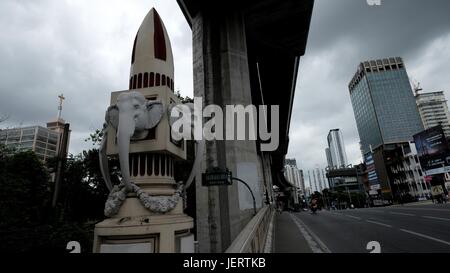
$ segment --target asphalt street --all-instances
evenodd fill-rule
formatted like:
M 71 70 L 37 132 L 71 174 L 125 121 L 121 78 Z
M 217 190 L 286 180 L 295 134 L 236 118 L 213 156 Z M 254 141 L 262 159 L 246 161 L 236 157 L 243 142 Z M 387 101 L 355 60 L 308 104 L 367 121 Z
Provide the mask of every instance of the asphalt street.
M 302 252 L 325 253 L 368 253 L 379 249 L 383 253 L 450 253 L 450 204 L 444 205 L 426 205 L 391 207 L 362 209 L 339 211 L 321 211 L 314 215 L 309 212 L 291 213 L 284 213 L 277 218 L 276 247 L 276 252 Z M 307 248 L 298 246 L 307 244 Z M 367 247 L 370 242 L 374 247 Z M 285 225 L 289 225 L 289 230 Z

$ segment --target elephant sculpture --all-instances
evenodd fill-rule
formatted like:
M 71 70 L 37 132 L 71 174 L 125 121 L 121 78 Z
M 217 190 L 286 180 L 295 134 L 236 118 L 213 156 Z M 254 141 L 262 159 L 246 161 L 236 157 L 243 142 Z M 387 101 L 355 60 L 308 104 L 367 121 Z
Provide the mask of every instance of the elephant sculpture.
M 107 111 L 105 117 L 105 122 L 103 128 L 103 136 L 99 152 L 100 164 L 101 173 L 110 192 L 108 199 L 105 206 L 105 216 L 111 216 L 116 215 L 120 207 L 129 192 L 135 192 L 144 206 L 148 209 L 152 211 L 163 213 L 167 212 L 175 207 L 181 195 L 185 195 L 187 189 L 192 183 L 196 173 L 200 166 L 202 155 L 205 148 L 205 144 L 204 140 L 198 141 L 194 165 L 185 186 L 181 183 L 173 196 L 167 197 L 149 196 L 130 180 L 129 160 L 130 142 L 142 140 L 146 139 L 150 130 L 156 127 L 161 121 L 164 115 L 164 107 L 161 101 L 149 101 L 140 93 L 132 90 L 131 92 L 121 93 L 117 100 L 117 104 L 110 106 Z M 106 151 L 107 147 L 108 129 L 111 125 L 117 132 L 117 143 L 119 150 L 119 160 L 122 176 L 121 186 L 113 187 L 109 173 L 108 160 Z M 192 113 L 194 113 L 193 104 L 172 104 L 167 107 L 167 112 L 169 124 L 172 125 L 177 119 L 171 116 L 173 109 L 179 107 L 188 107 Z
M 160 122 L 163 116 L 164 112 L 163 104 L 159 101 L 148 101 L 141 93 L 134 91 L 120 94 L 117 100 L 117 104 L 109 107 L 106 113 L 103 131 L 103 136 L 100 149 L 100 168 L 106 184 L 110 192 L 113 187 L 110 179 L 108 163 L 106 152 L 107 140 L 107 129 L 110 124 L 117 132 L 117 142 L 119 150 L 119 161 L 123 179 L 122 182 L 128 191 L 132 191 L 132 186 L 130 178 L 129 165 L 129 147 L 130 141 L 143 140 L 148 136 L 149 130 L 156 127 Z

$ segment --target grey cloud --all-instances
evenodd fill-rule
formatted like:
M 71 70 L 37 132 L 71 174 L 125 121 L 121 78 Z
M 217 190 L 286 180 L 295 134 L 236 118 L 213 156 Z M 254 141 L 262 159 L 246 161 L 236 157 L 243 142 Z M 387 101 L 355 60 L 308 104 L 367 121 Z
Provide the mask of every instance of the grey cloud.
M 301 168 L 311 169 L 318 165 L 325 168 L 326 161 L 324 150 L 326 146 L 326 137 L 330 129 L 340 128 L 343 132 L 350 163 L 358 164 L 362 161 L 359 149 L 359 138 L 347 86 L 354 73 L 359 62 L 370 59 L 397 56 L 404 57 L 410 77 L 422 82 L 427 91 L 431 91 L 447 89 L 450 83 L 448 79 L 449 70 L 446 64 L 450 61 L 450 18 L 448 14 L 450 2 L 443 0 L 426 1 L 414 0 L 382 0 L 382 5 L 378 7 L 369 7 L 365 0 L 316 0 L 306 54 L 301 60 L 291 127 L 289 157 L 295 157 Z
M 91 146 L 83 141 L 92 132 L 102 126 L 105 110 L 109 104 L 110 92 L 127 89 L 132 45 L 137 30 L 150 7 L 148 1 L 134 1 L 130 3 L 118 0 L 106 1 L 63 1 L 55 0 L 33 1 L 21 1 L 5 0 L 0 2 L 0 114 L 10 114 L 10 119 L 1 126 L 41 125 L 57 116 L 57 95 L 63 92 L 66 98 L 62 116 L 71 124 L 72 132 L 70 151 L 75 154 Z M 175 56 L 176 86 L 180 88 L 183 94 L 192 96 L 192 68 L 190 30 L 175 1 L 166 1 L 160 0 L 153 3 L 163 19 L 172 39 L 172 46 Z
M 73 132 L 70 151 L 75 154 L 91 146 L 82 140 L 102 125 L 105 109 L 109 103 L 110 92 L 127 88 L 132 42 L 142 20 L 152 5 L 156 7 L 162 18 L 170 35 L 175 61 L 175 86 L 181 90 L 182 94 L 192 96 L 192 49 L 191 32 L 176 2 L 163 0 L 149 2 L 144 0 L 133 1 L 109 0 L 90 1 L 86 0 L 74 1 L 49 0 L 33 1 L 2 0 L 0 6 L 0 114 L 10 114 L 11 118 L 3 126 L 26 124 L 43 124 L 57 115 L 57 95 L 62 92 L 67 96 L 62 116 L 71 124 Z M 352 163 L 359 163 L 361 156 L 358 147 L 359 139 L 348 92 L 347 86 L 359 62 L 367 59 L 392 56 L 401 56 L 405 59 L 410 76 L 422 82 L 427 90 L 447 89 L 450 84 L 448 64 L 450 60 L 450 2 L 443 0 L 424 1 L 418 0 L 383 0 L 381 7 L 369 7 L 364 0 L 316 0 L 306 55 L 302 57 L 291 126 L 290 156 L 295 157 L 302 168 L 309 169 L 326 163 L 324 152 L 328 130 L 341 127 L 346 142 L 348 157 Z

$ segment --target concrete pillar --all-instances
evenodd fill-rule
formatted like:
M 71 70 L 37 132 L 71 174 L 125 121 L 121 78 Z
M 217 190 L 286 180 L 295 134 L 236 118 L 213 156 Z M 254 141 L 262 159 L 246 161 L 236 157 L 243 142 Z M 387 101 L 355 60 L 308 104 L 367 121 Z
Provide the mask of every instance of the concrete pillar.
M 221 106 L 225 111 L 225 105 L 242 105 L 246 106 L 252 103 L 245 31 L 243 16 L 238 12 L 229 12 L 225 14 L 215 14 L 209 11 L 204 13 L 199 12 L 192 22 L 193 37 L 194 77 L 194 96 L 202 97 L 205 105 L 215 104 Z M 197 176 L 196 194 L 197 198 L 197 232 L 200 252 L 222 252 L 226 250 L 252 216 L 253 208 L 251 197 L 247 189 L 236 182 L 231 186 L 205 188 L 201 186 L 201 173 L 199 172 Z M 255 141 L 224 141 L 219 140 L 208 142 L 204 156 L 204 163 L 200 172 L 204 172 L 207 168 L 214 167 L 228 168 L 236 176 L 246 181 L 254 192 L 258 207 L 261 207 L 262 178 L 258 168 L 258 160 Z

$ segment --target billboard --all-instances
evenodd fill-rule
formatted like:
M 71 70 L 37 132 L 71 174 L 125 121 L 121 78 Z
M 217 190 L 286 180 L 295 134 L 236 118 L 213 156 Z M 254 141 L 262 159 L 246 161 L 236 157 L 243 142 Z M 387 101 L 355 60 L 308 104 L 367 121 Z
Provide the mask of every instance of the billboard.
M 437 126 L 429 129 L 420 133 L 415 135 L 414 138 L 415 145 L 417 149 L 418 154 L 420 163 L 424 172 L 426 176 L 431 176 L 433 175 L 446 173 L 450 172 L 450 155 L 447 141 L 444 134 L 443 130 L 441 126 Z
M 376 192 L 381 189 L 381 187 L 376 170 L 375 165 L 375 164 L 372 153 L 370 153 L 365 155 L 365 162 L 368 174 L 368 178 L 371 191 L 375 193 Z

